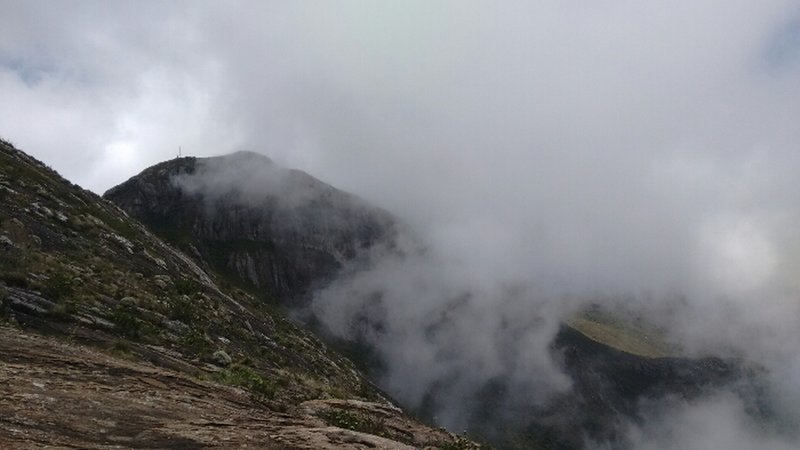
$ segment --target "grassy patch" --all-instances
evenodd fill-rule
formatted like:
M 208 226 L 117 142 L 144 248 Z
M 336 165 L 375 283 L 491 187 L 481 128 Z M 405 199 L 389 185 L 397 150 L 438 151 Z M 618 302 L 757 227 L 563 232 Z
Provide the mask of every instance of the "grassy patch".
M 196 327 L 192 327 L 185 335 L 181 337 L 180 344 L 184 351 L 185 351 L 191 355 L 199 356 L 211 353 L 212 348 L 211 344 L 206 336 L 205 331 Z
M 42 292 L 49 300 L 57 301 L 72 296 L 74 292 L 72 277 L 63 273 L 58 273 L 51 276 L 43 282 Z
M 9 308 L 8 291 L 4 286 L 0 285 L 0 318 L 4 318 L 4 319 L 8 318 L 9 314 Z
M 215 374 L 214 380 L 220 383 L 245 388 L 258 400 L 273 399 L 276 394 L 278 389 L 277 384 L 270 380 L 263 377 L 253 369 L 242 365 L 236 364 Z
M 110 348 L 111 352 L 117 354 L 130 354 L 132 351 L 132 347 L 129 341 L 121 339 L 116 339 L 118 340 L 114 340 Z
M 48 312 L 54 318 L 58 320 L 68 320 L 71 316 L 77 312 L 77 305 L 72 301 L 65 301 L 57 304 Z
M 175 287 L 178 295 L 185 295 L 190 296 L 195 294 L 200 291 L 200 285 L 196 281 L 184 278 L 177 278 L 174 282 Z
M 19 271 L 15 271 L 5 271 L 0 274 L 0 280 L 4 281 L 8 287 L 12 287 L 23 288 L 28 288 L 30 284 L 27 275 L 24 273 Z
M 136 315 L 132 307 L 124 305 L 118 305 L 113 311 L 111 319 L 120 335 L 127 338 L 134 339 L 140 339 L 145 334 L 146 328 L 143 321 Z
M 582 316 L 573 318 L 567 321 L 568 325 L 591 339 L 621 351 L 632 354 L 649 358 L 672 356 L 676 351 L 666 342 L 658 331 L 654 329 L 647 329 L 643 326 L 628 322 L 620 318 L 596 314 L 587 314 Z
M 395 440 L 396 436 L 392 436 L 383 419 L 377 419 L 372 417 L 357 413 L 340 409 L 328 409 L 318 414 L 318 416 L 330 425 L 342 428 L 374 435 Z
M 198 321 L 200 317 L 200 311 L 197 304 L 197 301 L 184 294 L 172 299 L 170 303 L 169 318 L 173 320 L 179 320 L 187 324 L 192 324 Z

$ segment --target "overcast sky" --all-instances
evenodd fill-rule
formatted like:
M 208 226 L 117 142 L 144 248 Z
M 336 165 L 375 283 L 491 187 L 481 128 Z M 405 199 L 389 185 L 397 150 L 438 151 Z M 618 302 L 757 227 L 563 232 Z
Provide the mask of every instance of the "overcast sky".
M 260 152 L 360 195 L 398 214 L 421 232 L 452 240 L 484 234 L 488 247 L 528 248 L 548 259 L 537 268 L 555 277 L 628 285 L 631 266 L 640 288 L 684 283 L 703 264 L 699 285 L 712 279 L 741 289 L 756 286 L 790 264 L 775 253 L 800 244 L 785 227 L 800 206 L 800 147 L 800 4 L 787 0 L 622 1 L 470 2 L 232 2 L 0 1 L 0 135 L 57 169 L 72 181 L 99 193 L 155 163 L 175 156 L 179 147 L 189 155 L 214 155 L 244 149 Z M 702 257 L 689 251 L 700 245 Z
M 442 290 L 465 284 L 496 299 L 505 285 L 527 283 L 556 296 L 633 295 L 642 298 L 688 296 L 703 326 L 677 327 L 696 342 L 722 344 L 746 338 L 751 353 L 782 361 L 783 386 L 800 399 L 800 358 L 787 358 L 800 342 L 796 330 L 800 276 L 800 5 L 796 0 L 540 1 L 267 2 L 19 1 L 0 0 L 0 135 L 80 185 L 100 193 L 150 165 L 175 156 L 180 145 L 185 155 L 216 155 L 244 149 L 259 152 L 357 194 L 399 215 L 436 248 L 446 270 Z M 389 266 L 361 283 L 430 275 Z M 726 399 L 705 408 L 713 412 Z
M 666 162 L 677 177 L 698 177 L 702 171 L 717 170 L 725 177 L 749 164 L 781 165 L 797 153 L 800 79 L 800 9 L 794 0 L 726 0 L 642 2 L 629 1 L 461 2 L 288 2 L 4 1 L 0 1 L 0 133 L 85 187 L 101 192 L 153 163 L 175 156 L 179 145 L 193 155 L 219 154 L 243 148 L 259 151 L 355 190 L 366 191 L 387 202 L 410 175 L 427 182 L 468 176 L 474 184 L 516 183 L 520 171 L 534 178 L 560 176 L 566 185 L 580 191 L 582 184 L 619 182 L 620 174 L 640 173 Z M 442 186 L 442 196 L 462 197 Z M 568 164 L 570 173 L 553 173 Z M 614 168 L 597 175 L 597 166 Z

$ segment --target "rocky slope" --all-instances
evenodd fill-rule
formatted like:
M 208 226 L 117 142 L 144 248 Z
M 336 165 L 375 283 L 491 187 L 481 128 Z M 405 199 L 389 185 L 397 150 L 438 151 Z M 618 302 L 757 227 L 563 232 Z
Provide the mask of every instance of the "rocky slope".
M 158 235 L 180 247 L 214 270 L 226 275 L 235 282 L 288 303 L 301 303 L 312 290 L 330 280 L 342 266 L 378 244 L 391 246 L 397 221 L 387 213 L 299 171 L 281 168 L 266 157 L 255 153 L 240 152 L 226 156 L 210 158 L 180 158 L 156 165 L 107 192 L 104 196 L 149 227 Z
M 393 406 L 349 362 L 275 310 L 239 288 L 220 288 L 219 276 L 156 237 L 117 207 L 71 183 L 5 141 L 0 141 L 0 390 L 0 445 L 4 448 L 37 448 L 42 446 L 199 448 L 251 445 L 266 448 L 475 448 L 474 444 L 456 436 L 420 425 Z
M 387 404 L 350 400 L 321 399 L 304 401 L 290 410 L 278 411 L 268 408 L 242 388 L 218 384 L 179 372 L 106 353 L 93 348 L 69 343 L 61 339 L 40 336 L 6 326 L 0 326 L 0 436 L 1 448 L 41 448 L 47 446 L 70 448 L 238 448 L 246 447 L 269 449 L 359 449 L 372 448 L 407 450 L 424 447 L 469 448 L 469 443 L 439 430 L 430 429 L 407 417 L 398 409 Z

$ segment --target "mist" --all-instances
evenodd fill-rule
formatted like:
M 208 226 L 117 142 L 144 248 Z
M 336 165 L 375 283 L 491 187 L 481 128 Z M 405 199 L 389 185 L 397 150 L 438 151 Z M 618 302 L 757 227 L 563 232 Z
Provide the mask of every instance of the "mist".
M 300 4 L 273 2 L 138 4 L 121 8 L 86 1 L 69 6 L 32 2 L 0 2 L 0 88 L 8 100 L 0 105 L 0 133 L 75 181 L 99 192 L 182 148 L 199 157 L 244 149 L 265 153 L 282 166 L 301 169 L 392 212 L 414 232 L 402 254 L 375 251 L 370 270 L 352 273 L 317 294 L 312 309 L 337 336 L 368 340 L 386 365 L 380 384 L 407 407 L 419 407 L 434 386 L 436 420 L 453 428 L 465 425 L 464 405 L 487 381 L 501 378 L 513 384 L 517 402 L 539 404 L 571 387 L 548 348 L 562 321 L 591 303 L 638 313 L 663 327 L 687 356 L 730 355 L 764 368 L 785 419 L 796 424 L 800 407 L 798 296 L 800 264 L 800 183 L 795 173 L 800 164 L 800 7 L 790 1 L 617 2 L 413 2 Z M 722 392 L 695 403 L 652 409 L 651 419 L 630 426 L 629 439 L 643 448 L 696 448 L 751 444 L 763 448 L 799 445 L 793 436 L 760 430 L 734 393 Z M 676 430 L 713 418 L 714 433 L 679 434 Z

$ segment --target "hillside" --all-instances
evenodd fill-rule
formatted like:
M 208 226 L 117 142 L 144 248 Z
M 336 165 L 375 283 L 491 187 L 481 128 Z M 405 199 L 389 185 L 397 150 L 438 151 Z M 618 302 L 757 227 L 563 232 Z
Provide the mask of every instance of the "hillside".
M 230 447 L 248 443 L 265 448 L 471 448 L 475 445 L 453 435 L 421 425 L 398 410 L 347 360 L 286 318 L 280 312 L 240 289 L 219 283 L 219 276 L 158 238 L 116 206 L 75 185 L 5 141 L 0 141 L 0 342 L 0 379 L 3 393 L 0 411 L 0 443 L 4 447 L 74 446 L 99 448 L 115 445 L 135 447 Z

